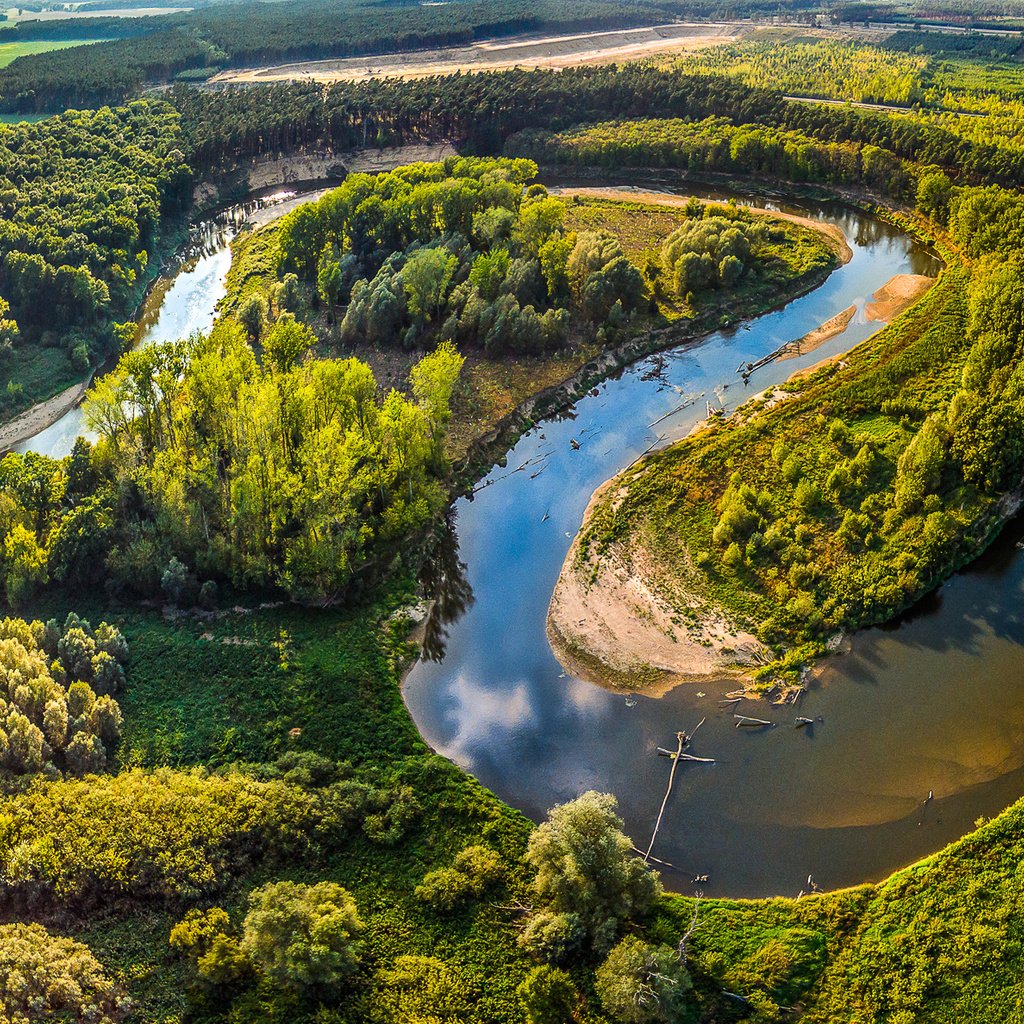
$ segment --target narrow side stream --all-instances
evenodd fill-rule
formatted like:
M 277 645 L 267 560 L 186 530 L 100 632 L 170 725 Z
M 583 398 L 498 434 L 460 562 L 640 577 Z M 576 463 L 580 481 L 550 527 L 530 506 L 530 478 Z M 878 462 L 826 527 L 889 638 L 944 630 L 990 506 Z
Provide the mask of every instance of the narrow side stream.
M 325 190 L 307 192 L 280 191 L 235 205 L 191 226 L 187 241 L 176 255 L 170 272 L 157 280 L 147 295 L 139 315 L 136 346 L 145 346 L 159 341 L 174 340 L 209 330 L 216 318 L 216 307 L 226 292 L 226 278 L 231 262 L 230 243 L 246 225 L 257 226 L 277 218 L 296 206 L 318 198 Z M 58 458 L 70 453 L 76 437 L 86 432 L 81 407 L 75 407 L 47 428 L 11 449 L 18 452 L 34 451 Z

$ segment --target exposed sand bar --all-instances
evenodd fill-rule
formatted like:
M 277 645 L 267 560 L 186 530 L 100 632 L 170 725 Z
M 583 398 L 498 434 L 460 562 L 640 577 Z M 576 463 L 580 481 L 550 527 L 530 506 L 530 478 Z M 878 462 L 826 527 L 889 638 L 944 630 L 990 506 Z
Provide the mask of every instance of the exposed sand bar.
M 895 276 L 875 292 L 871 300 L 864 307 L 864 319 L 870 323 L 890 323 L 912 305 L 934 284 L 935 278 L 920 275 L 904 274 Z M 856 314 L 856 306 L 851 306 L 792 344 L 794 348 L 779 357 L 780 361 L 808 353 L 844 331 Z M 809 376 L 825 366 L 842 361 L 844 353 L 837 353 L 793 373 L 789 379 L 794 380 Z
M 514 67 L 561 69 L 578 65 L 610 63 L 633 60 L 658 54 L 690 51 L 736 40 L 745 29 L 737 24 L 683 24 L 679 23 L 599 32 L 540 37 L 527 35 L 483 41 L 469 46 L 410 51 L 372 56 L 298 62 L 257 68 L 227 70 L 210 79 L 211 84 L 249 84 L 284 80 L 339 81 L 357 81 L 388 76 L 410 78 L 478 71 L 506 70 Z
M 569 550 L 550 603 L 547 624 L 547 636 L 558 661 L 576 676 L 601 685 L 642 691 L 649 696 L 661 696 L 680 683 L 748 675 L 752 667 L 765 659 L 761 643 L 751 633 L 735 629 L 727 619 L 696 600 L 690 601 L 691 617 L 684 626 L 679 624 L 679 612 L 657 593 L 657 584 L 648 580 L 649 567 L 643 551 L 635 548 L 609 551 L 601 556 L 595 579 L 590 577 L 590 563 L 577 567 L 579 533 Z M 602 485 L 593 495 L 584 516 L 583 524 L 611 486 L 623 486 L 618 476 Z M 685 595 L 674 594 L 673 603 L 686 600 Z
M 91 383 L 92 374 L 86 380 L 74 385 L 48 400 L 38 403 L 0 427 L 0 454 L 8 452 L 16 445 L 33 437 L 53 424 L 80 403 Z
M 778 358 L 779 362 L 795 358 L 815 350 L 826 342 L 841 334 L 846 330 L 856 314 L 857 309 L 856 305 L 852 305 L 791 344 Z
M 893 277 L 874 293 L 872 299 L 865 307 L 866 318 L 870 322 L 889 323 L 917 301 L 935 282 L 934 278 L 922 275 L 902 274 Z

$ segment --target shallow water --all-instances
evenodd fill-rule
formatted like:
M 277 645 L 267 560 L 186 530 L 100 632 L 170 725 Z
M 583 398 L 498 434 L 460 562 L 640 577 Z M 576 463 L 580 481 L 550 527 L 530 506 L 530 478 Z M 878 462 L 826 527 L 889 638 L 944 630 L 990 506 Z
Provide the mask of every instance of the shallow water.
M 744 388 L 735 368 L 807 332 L 854 302 L 860 304 L 896 273 L 936 273 L 936 260 L 899 232 L 845 208 L 825 206 L 807 211 L 842 225 L 854 250 L 853 260 L 813 293 L 742 328 L 642 361 L 576 404 L 568 417 L 542 423 L 522 438 L 473 498 L 456 503 L 457 538 L 472 601 L 449 625 L 444 657 L 416 664 L 404 688 L 408 705 L 425 740 L 530 816 L 539 820 L 549 806 L 591 788 L 615 793 L 633 841 L 645 849 L 666 785 L 670 762 L 654 753 L 657 746 L 673 747 L 675 733 L 705 719 L 691 750 L 717 759 L 716 765 L 686 765 L 679 773 L 653 854 L 675 866 L 664 871 L 668 884 L 687 892 L 698 874 L 711 876 L 697 887 L 720 896 L 796 895 L 809 881 L 828 889 L 878 878 L 965 833 L 979 815 L 994 815 L 1024 791 L 1024 651 L 1017 607 L 1024 584 L 1024 559 L 1016 556 L 1014 524 L 988 557 L 955 578 L 901 623 L 857 636 L 852 651 L 822 667 L 797 708 L 755 704 L 745 712 L 776 723 L 764 731 L 736 730 L 731 707 L 718 703 L 736 684 L 729 680 L 679 687 L 660 699 L 611 692 L 564 674 L 545 640 L 546 609 L 555 581 L 592 491 L 661 436 L 661 444 L 687 433 L 710 400 L 729 409 L 795 370 L 850 347 L 876 329 L 858 317 L 845 333 L 799 359 L 765 367 Z M 689 397 L 696 403 L 652 428 L 648 425 Z M 819 720 L 811 728 L 795 729 L 796 714 Z

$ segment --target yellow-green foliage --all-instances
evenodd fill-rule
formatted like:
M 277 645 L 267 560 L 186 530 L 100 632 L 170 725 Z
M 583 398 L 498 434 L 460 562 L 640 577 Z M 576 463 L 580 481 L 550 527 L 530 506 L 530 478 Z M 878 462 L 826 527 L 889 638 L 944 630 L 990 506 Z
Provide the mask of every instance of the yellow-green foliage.
M 315 830 L 322 817 L 312 798 L 279 782 L 260 783 L 237 774 L 217 777 L 200 770 L 185 774 L 164 769 L 149 773 L 136 770 L 113 776 L 34 784 L 24 793 L 0 801 L 0 861 L 5 878 L 12 887 L 39 885 L 62 897 L 83 896 L 101 892 L 146 895 L 195 894 L 216 889 L 267 846 L 301 843 L 298 829 Z
M 687 58 L 683 66 L 688 73 L 712 73 L 733 76 L 752 86 L 779 90 L 789 94 L 849 99 L 858 102 L 876 102 L 909 105 L 923 98 L 922 74 L 928 63 L 928 57 L 892 52 L 854 42 L 827 42 L 778 44 L 767 42 L 749 42 L 716 47 Z
M 76 941 L 50 933 L 39 924 L 9 924 L 0 924 L 0 1016 L 11 1024 L 23 1024 L 30 1021 L 87 1020 L 96 1024 L 111 1024 L 123 1020 L 130 1008 L 130 1002 L 86 946 Z
M 309 789 L 279 780 L 259 781 L 234 771 L 219 776 L 198 768 L 188 773 L 160 769 L 150 773 L 135 769 L 118 775 L 59 782 L 36 781 L 26 791 L 0 800 L 0 871 L 14 890 L 38 888 L 64 898 L 124 893 L 135 897 L 194 896 L 217 891 L 260 858 L 315 851 L 319 842 L 337 844 L 354 829 L 379 842 L 396 842 L 419 813 L 410 792 L 379 790 L 365 783 L 344 780 L 321 789 Z
M 66 771 L 75 775 L 104 769 L 119 739 L 122 719 L 118 705 L 109 694 L 117 691 L 125 677 L 121 665 L 128 650 L 118 630 L 103 622 L 94 633 L 87 623 L 70 615 L 62 631 L 53 620 L 47 624 L 14 619 L 0 620 L 0 768 L 14 774 Z
M 130 587 L 156 590 L 165 560 L 182 553 L 193 571 L 227 577 L 239 584 L 279 584 L 295 595 L 329 595 L 348 584 L 374 550 L 393 549 L 430 524 L 445 505 L 443 427 L 462 358 L 448 345 L 423 358 L 416 371 L 413 401 L 394 390 L 379 402 L 371 368 L 357 360 L 306 360 L 315 337 L 289 314 L 282 314 L 264 335 L 261 363 L 238 325 L 222 321 L 208 337 L 131 352 L 87 395 L 86 416 L 102 438 L 94 461 L 112 481 L 132 479 L 147 495 L 148 512 L 140 523 L 120 522 L 121 542 L 108 557 L 108 568 Z M 178 602 L 180 587 L 164 573 L 164 591 Z M 164 559 L 155 553 L 147 518 L 155 525 Z

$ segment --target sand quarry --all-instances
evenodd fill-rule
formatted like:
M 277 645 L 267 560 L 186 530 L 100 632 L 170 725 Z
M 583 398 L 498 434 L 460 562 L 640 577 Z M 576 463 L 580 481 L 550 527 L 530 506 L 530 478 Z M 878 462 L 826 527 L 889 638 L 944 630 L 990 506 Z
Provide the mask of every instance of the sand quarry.
M 397 77 L 410 78 L 480 71 L 497 71 L 516 67 L 560 69 L 578 65 L 622 62 L 660 54 L 690 51 L 736 40 L 745 30 L 741 25 L 723 24 L 666 24 L 631 29 L 541 37 L 527 35 L 482 41 L 468 46 L 413 51 L 372 56 L 300 62 L 222 72 L 210 80 L 210 84 L 237 84 L 295 80 L 328 82 L 339 81 L 361 81 L 374 78 Z

